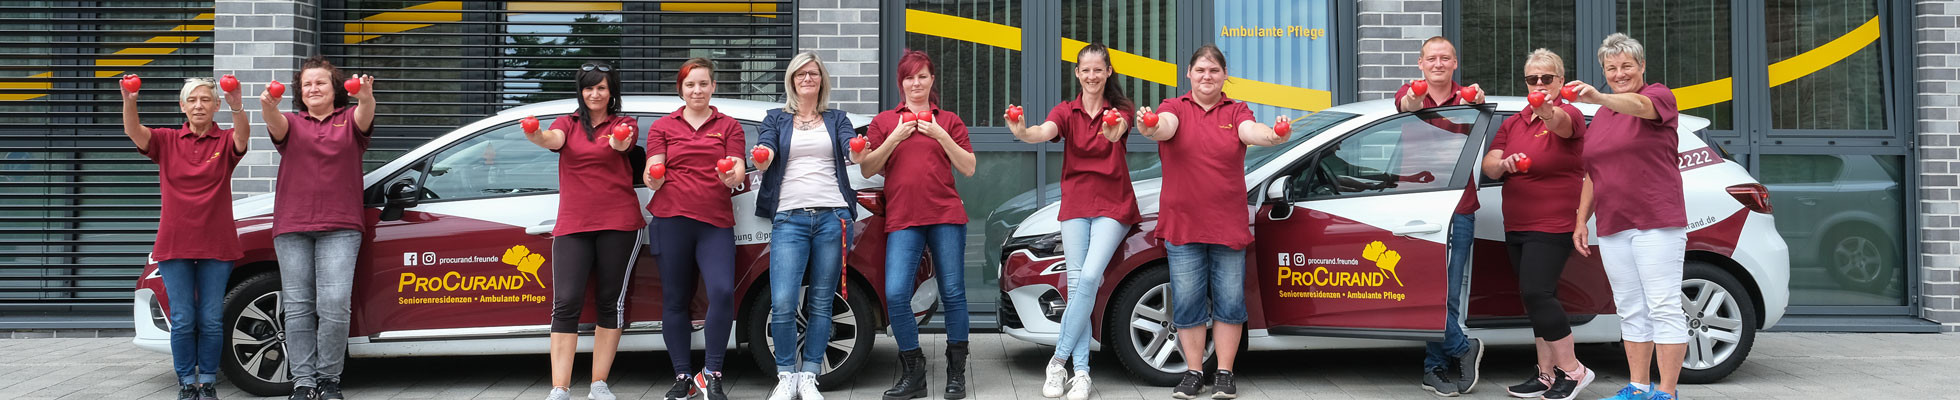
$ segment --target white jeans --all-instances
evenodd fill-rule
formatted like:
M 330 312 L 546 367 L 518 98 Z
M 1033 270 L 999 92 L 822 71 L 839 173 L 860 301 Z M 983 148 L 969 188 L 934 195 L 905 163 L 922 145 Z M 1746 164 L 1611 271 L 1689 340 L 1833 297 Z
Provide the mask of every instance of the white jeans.
M 1683 300 L 1682 283 L 1687 230 L 1683 227 L 1645 230 L 1627 230 L 1599 238 L 1603 267 L 1613 291 L 1617 313 L 1621 319 L 1621 332 L 1623 340 L 1631 342 L 1652 342 L 1660 344 L 1685 344 L 1688 339 L 1687 322 L 1682 305 Z

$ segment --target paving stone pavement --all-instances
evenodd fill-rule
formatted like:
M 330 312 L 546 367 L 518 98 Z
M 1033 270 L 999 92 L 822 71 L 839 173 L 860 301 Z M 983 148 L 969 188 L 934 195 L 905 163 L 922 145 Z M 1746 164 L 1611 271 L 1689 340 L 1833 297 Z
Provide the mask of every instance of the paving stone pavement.
M 1948 334 L 1761 333 L 1747 362 L 1723 383 L 1682 386 L 1684 398 L 1779 399 L 1783 398 L 1960 399 L 1953 372 L 1960 371 L 1960 336 Z M 47 338 L 43 339 L 0 339 L 0 399 L 174 399 L 174 377 L 169 356 L 136 348 L 125 338 Z M 1240 399 L 1413 399 L 1434 398 L 1419 387 L 1420 348 L 1380 350 L 1253 352 L 1240 358 Z M 543 355 L 352 359 L 345 378 L 348 399 L 543 399 L 549 390 L 547 361 Z M 972 399 L 1039 399 L 1041 368 L 1053 349 L 990 333 L 972 336 Z M 621 399 L 660 399 L 673 375 L 662 352 L 623 353 L 613 369 L 612 386 Z M 1524 380 L 1532 363 L 1531 349 L 1523 346 L 1493 346 L 1484 361 L 1485 380 L 1466 398 L 1507 399 L 1503 386 Z M 828 400 L 877 399 L 895 378 L 896 352 L 888 338 L 881 338 L 872 361 L 856 380 L 825 393 Z M 1092 365 L 1096 399 L 1170 399 L 1168 388 L 1137 385 L 1110 356 L 1099 355 Z M 1579 356 L 1602 376 L 1579 398 L 1594 399 L 1608 396 L 1626 381 L 1626 371 L 1619 348 L 1606 345 L 1581 346 Z M 775 378 L 758 371 L 746 352 L 730 351 L 728 391 L 732 399 L 763 399 Z M 933 387 L 944 384 L 943 334 L 926 336 Z M 227 399 L 252 398 L 221 382 L 220 397 Z M 589 361 L 581 356 L 577 376 L 584 377 Z M 574 388 L 574 398 L 585 398 L 582 382 Z

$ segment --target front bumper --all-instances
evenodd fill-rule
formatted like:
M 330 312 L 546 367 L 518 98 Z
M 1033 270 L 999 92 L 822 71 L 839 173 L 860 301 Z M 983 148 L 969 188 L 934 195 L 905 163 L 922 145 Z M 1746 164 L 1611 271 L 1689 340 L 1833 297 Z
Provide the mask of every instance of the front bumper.
M 163 312 L 153 290 L 148 288 L 141 288 L 134 291 L 132 306 L 132 313 L 134 332 L 133 344 L 140 348 L 156 352 L 167 353 L 171 351 L 169 342 L 170 336 L 167 317 Z

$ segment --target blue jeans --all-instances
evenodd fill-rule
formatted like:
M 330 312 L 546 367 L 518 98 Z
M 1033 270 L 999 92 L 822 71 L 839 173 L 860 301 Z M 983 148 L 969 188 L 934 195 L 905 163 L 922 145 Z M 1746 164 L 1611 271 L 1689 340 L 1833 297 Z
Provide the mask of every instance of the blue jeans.
M 887 240 L 885 295 L 892 335 L 896 338 L 901 352 L 919 349 L 917 321 L 912 317 L 913 313 L 910 302 L 915 290 L 915 281 L 923 252 L 930 251 L 940 291 L 940 302 L 944 309 L 948 343 L 969 342 L 969 317 L 963 280 L 966 226 L 962 224 L 937 224 L 911 227 L 890 233 Z
M 1170 284 L 1173 302 L 1173 325 L 1176 330 L 1199 327 L 1211 321 L 1232 324 L 1244 324 L 1248 319 L 1245 303 L 1245 250 L 1236 250 L 1224 245 L 1199 243 L 1173 244 L 1167 246 L 1170 269 Z
M 1104 277 L 1104 272 L 1117 246 L 1129 227 L 1109 217 L 1069 219 L 1061 222 L 1062 241 L 1067 271 L 1067 304 L 1072 305 L 1066 308 L 1061 318 L 1061 330 L 1054 354 L 1056 360 L 1072 359 L 1075 371 L 1089 371 L 1089 347 L 1093 330 L 1089 320 L 1097 303 L 1096 298 Z
M 770 248 L 770 277 L 771 311 L 769 333 L 774 342 L 774 360 L 778 372 L 801 372 L 820 373 L 832 328 L 832 305 L 841 278 L 844 249 L 848 246 L 849 212 L 842 208 L 802 209 L 778 212 L 773 218 Z M 809 309 L 807 326 L 799 346 L 796 320 L 799 310 L 799 299 Z M 797 364 L 799 348 L 802 362 Z
M 180 383 L 185 385 L 215 383 L 223 344 L 222 315 L 222 299 L 225 293 L 232 262 L 212 259 L 172 259 L 158 262 L 170 309 L 170 344 L 174 368 Z
M 356 230 L 292 232 L 275 236 L 273 242 L 279 265 L 281 284 L 281 303 L 284 315 L 287 358 L 294 386 L 317 387 L 320 380 L 338 380 L 344 369 L 351 313 L 351 295 L 356 263 L 364 233 Z
M 1469 259 L 1474 241 L 1474 214 L 1454 214 L 1451 223 L 1451 229 L 1448 240 L 1446 316 L 1443 341 L 1427 343 L 1424 364 L 1425 371 L 1445 368 L 1450 360 L 1469 351 L 1468 339 L 1463 330 L 1463 320 Z

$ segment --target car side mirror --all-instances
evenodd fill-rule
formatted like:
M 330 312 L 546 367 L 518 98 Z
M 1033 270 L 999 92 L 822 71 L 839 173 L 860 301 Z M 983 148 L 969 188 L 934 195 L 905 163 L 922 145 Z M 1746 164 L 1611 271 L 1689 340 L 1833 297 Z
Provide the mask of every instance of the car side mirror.
M 386 202 L 379 217 L 382 221 L 392 221 L 401 219 L 404 210 L 418 204 L 422 192 L 414 180 L 410 178 L 403 178 L 389 185 L 385 193 Z
M 1283 176 L 1268 184 L 1265 195 L 1267 202 L 1280 201 L 1284 201 L 1287 197 L 1289 190 L 1289 184 L 1291 180 L 1292 176 Z
M 1265 203 L 1271 206 L 1267 218 L 1275 221 L 1289 219 L 1293 212 L 1293 205 L 1288 199 L 1289 187 L 1292 177 L 1288 175 L 1277 178 L 1265 185 Z

